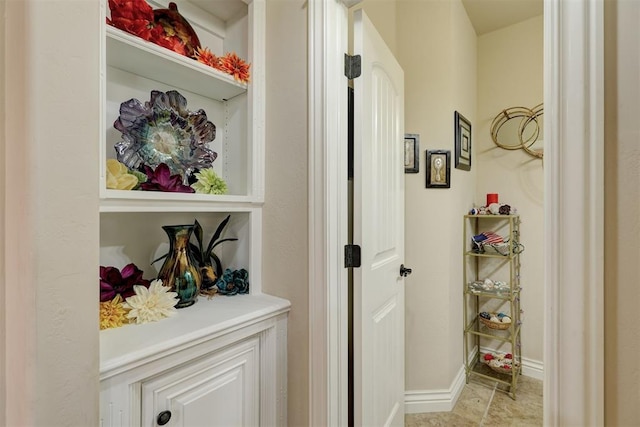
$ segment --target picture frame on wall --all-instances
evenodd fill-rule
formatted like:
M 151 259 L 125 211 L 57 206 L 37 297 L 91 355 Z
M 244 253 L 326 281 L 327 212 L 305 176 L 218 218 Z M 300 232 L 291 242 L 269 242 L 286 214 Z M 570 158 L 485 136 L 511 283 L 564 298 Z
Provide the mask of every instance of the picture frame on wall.
M 454 117 L 455 151 L 455 168 L 463 170 L 470 171 L 472 160 L 472 126 L 469 120 L 465 118 L 462 114 L 455 110 Z
M 426 155 L 426 188 L 450 188 L 450 164 L 451 150 L 427 150 Z
M 419 173 L 419 134 L 405 134 L 404 141 L 404 157 L 405 173 Z

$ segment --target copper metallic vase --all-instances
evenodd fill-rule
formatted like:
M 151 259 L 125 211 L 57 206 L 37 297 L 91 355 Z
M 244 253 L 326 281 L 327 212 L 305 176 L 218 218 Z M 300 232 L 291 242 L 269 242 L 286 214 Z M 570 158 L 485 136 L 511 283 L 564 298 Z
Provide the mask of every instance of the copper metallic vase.
M 180 308 L 187 307 L 195 303 L 201 286 L 201 279 L 199 271 L 189 249 L 189 240 L 194 227 L 193 225 L 176 225 L 162 227 L 168 235 L 170 244 L 169 252 L 162 266 L 158 275 L 158 279 L 162 280 L 164 286 L 170 287 L 172 291 L 178 293 L 179 301 L 175 308 Z

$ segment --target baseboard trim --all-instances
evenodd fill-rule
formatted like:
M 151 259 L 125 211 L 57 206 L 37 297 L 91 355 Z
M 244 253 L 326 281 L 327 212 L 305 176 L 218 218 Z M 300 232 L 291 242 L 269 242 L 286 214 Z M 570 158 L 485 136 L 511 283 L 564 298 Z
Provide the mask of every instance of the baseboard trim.
M 439 412 L 447 412 L 452 410 L 465 384 L 465 373 L 464 366 L 462 366 L 454 379 L 449 389 L 409 391 L 405 392 L 405 413 L 409 414 L 416 413 Z
M 424 390 L 410 391 L 405 391 L 405 414 L 437 412 L 447 412 L 453 409 L 466 382 L 464 366 L 461 366 L 449 389 Z M 522 358 L 522 375 L 541 380 L 543 380 L 544 376 L 543 362 L 526 358 Z M 474 348 L 470 355 L 471 360 L 477 355 L 477 348 Z M 492 349 L 482 347 L 480 352 L 496 352 Z

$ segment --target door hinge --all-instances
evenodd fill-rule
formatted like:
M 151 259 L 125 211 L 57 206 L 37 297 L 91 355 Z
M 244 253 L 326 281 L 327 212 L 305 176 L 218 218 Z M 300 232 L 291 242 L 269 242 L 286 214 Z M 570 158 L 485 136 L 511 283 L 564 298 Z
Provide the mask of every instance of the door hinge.
M 361 249 L 359 245 L 349 244 L 351 245 L 345 245 L 345 268 L 357 268 L 361 266 Z
M 357 78 L 361 75 L 361 55 L 349 55 L 345 53 L 345 75 L 349 80 Z

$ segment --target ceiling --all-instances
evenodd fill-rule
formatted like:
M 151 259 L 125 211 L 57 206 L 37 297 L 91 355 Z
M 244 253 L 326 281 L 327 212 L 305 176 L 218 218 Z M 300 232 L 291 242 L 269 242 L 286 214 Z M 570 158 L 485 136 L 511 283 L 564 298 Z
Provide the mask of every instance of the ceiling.
M 543 0 L 461 0 L 464 6 L 478 36 L 543 14 Z

